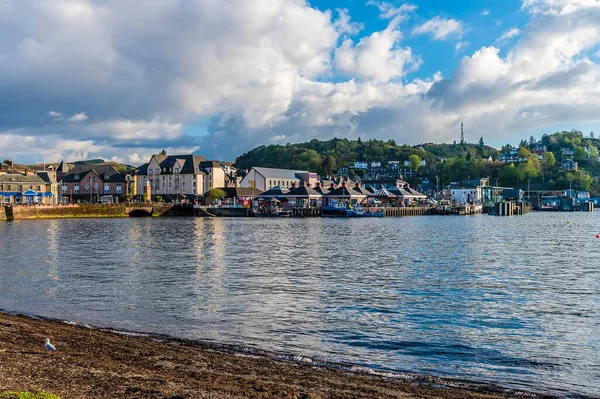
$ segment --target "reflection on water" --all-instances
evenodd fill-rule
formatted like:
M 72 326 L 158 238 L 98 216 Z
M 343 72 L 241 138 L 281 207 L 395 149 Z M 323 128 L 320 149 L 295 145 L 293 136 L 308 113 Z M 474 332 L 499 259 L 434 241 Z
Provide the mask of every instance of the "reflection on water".
M 343 220 L 319 219 L 239 219 L 199 218 L 19 221 L 0 224 L 0 308 L 92 324 L 216 341 L 385 369 L 426 373 L 478 380 L 563 395 L 600 395 L 600 242 L 597 238 L 600 214 L 531 214 L 520 217 L 426 217 Z

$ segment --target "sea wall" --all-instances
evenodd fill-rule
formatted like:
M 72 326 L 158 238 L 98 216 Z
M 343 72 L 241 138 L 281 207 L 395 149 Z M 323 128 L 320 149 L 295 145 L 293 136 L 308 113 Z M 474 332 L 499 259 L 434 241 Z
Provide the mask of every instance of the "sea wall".
M 107 218 L 128 217 L 132 211 L 141 211 L 154 216 L 167 216 L 182 215 L 186 212 L 176 208 L 169 204 L 159 204 L 155 203 L 143 204 L 132 204 L 123 203 L 119 204 L 87 204 L 57 205 L 7 206 L 0 209 L 0 220 L 50 219 L 55 218 Z

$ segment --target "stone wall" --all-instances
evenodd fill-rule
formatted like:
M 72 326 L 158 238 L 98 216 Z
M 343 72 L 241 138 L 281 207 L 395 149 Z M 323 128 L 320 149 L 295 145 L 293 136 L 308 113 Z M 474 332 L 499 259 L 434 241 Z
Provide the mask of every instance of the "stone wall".
M 0 220 L 6 220 L 11 218 L 11 214 L 14 220 L 35 219 L 68 218 L 105 218 L 128 217 L 131 210 L 135 209 L 137 204 L 128 205 L 127 203 L 121 203 L 117 204 L 94 204 L 50 205 L 14 206 L 0 209 Z M 138 207 L 143 208 L 152 209 L 153 216 L 170 215 L 172 206 L 168 204 L 143 204 Z

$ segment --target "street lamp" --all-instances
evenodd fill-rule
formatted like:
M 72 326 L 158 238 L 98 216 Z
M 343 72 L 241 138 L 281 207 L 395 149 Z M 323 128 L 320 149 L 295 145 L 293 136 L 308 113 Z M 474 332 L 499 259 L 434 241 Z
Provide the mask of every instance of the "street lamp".
M 529 202 L 530 196 L 530 181 L 528 178 L 527 183 L 527 199 Z

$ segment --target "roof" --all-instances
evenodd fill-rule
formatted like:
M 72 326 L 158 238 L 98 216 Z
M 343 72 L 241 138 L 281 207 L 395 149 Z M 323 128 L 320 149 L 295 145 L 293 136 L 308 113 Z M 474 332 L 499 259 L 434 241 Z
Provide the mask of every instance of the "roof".
M 290 191 L 289 189 L 280 186 L 276 186 L 271 188 L 260 195 L 262 197 L 271 197 L 276 196 L 276 197 L 289 195 Z
M 147 171 L 149 163 L 145 163 L 134 170 L 133 175 L 147 175 Z
M 56 171 L 58 172 L 65 173 L 65 174 L 68 173 L 69 169 L 68 165 L 63 161 L 60 162 L 60 163 L 57 167 Z
M 371 195 L 375 196 L 373 197 L 386 198 L 393 198 L 397 197 L 397 195 L 389 191 L 385 188 L 381 188 Z
M 37 172 L 37 174 L 44 182 L 49 183 L 57 183 L 56 176 L 57 175 L 53 172 L 41 171 L 43 172 Z
M 367 195 L 360 190 L 353 190 L 357 187 L 348 188 L 348 187 L 341 186 L 329 192 L 326 196 L 331 197 L 363 197 Z
M 104 182 L 126 182 L 125 176 L 120 173 L 110 164 L 91 164 L 87 165 L 83 164 L 78 164 L 65 175 L 61 178 L 62 182 L 79 182 L 85 180 L 85 177 L 92 171 L 101 177 Z M 78 175 L 78 179 L 74 178 Z
M 168 156 L 164 154 L 155 154 L 154 156 L 159 162 L 161 170 L 161 174 L 172 174 L 172 171 L 168 171 L 168 169 L 164 172 L 162 171 L 166 168 L 172 168 L 178 160 L 180 164 L 183 164 L 179 174 L 200 174 L 207 173 L 202 168 L 201 164 L 207 160 L 202 156 L 192 154 L 178 155 L 172 155 Z
M 6 174 L 0 175 L 0 182 L 9 184 L 18 183 L 45 183 L 43 179 L 39 176 L 35 174 L 31 173 L 26 176 L 21 174 Z
M 322 194 L 314 189 L 307 186 L 299 186 L 301 187 L 292 188 L 289 193 L 288 195 L 293 196 L 297 196 L 306 197 L 313 196 L 318 197 L 322 196 Z
M 253 167 L 254 170 L 265 178 L 278 179 L 296 179 L 301 180 L 295 175 L 300 174 L 308 173 L 308 171 L 294 170 L 284 169 L 280 169 L 261 167 Z
M 255 197 L 261 195 L 262 191 L 256 188 L 246 187 L 228 187 L 224 188 L 218 188 L 226 192 L 226 198 L 243 197 Z

